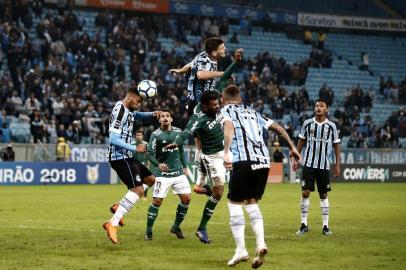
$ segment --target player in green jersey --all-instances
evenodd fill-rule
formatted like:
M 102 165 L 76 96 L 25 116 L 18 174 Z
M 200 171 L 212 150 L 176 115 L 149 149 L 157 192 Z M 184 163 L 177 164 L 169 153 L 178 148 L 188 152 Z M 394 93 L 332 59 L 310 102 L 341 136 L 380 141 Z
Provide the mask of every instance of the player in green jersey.
M 185 237 L 180 229 L 180 225 L 187 213 L 189 204 L 191 199 L 191 189 L 188 180 L 186 176 L 188 173 L 185 160 L 183 146 L 171 148 L 166 148 L 166 146 L 173 143 L 178 135 L 182 133 L 180 129 L 172 126 L 172 118 L 170 112 L 164 110 L 161 114 L 159 119 L 160 127 L 152 133 L 148 147 L 148 159 L 155 167 L 152 172 L 156 176 L 156 180 L 153 192 L 153 200 L 148 210 L 147 219 L 147 227 L 144 240 L 152 240 L 153 230 L 153 225 L 158 215 L 159 208 L 171 187 L 173 189 L 173 193 L 178 195 L 180 199 L 177 209 L 174 223 L 169 231 L 176 235 L 178 239 L 184 239 Z
M 221 124 L 223 119 L 222 115 L 218 113 L 220 109 L 220 95 L 218 91 L 206 91 L 202 93 L 201 102 L 201 112 L 195 113 L 190 119 L 184 131 L 177 136 L 174 143 L 166 146 L 167 149 L 175 149 L 183 144 L 186 139 L 191 136 L 198 136 L 201 142 L 202 150 L 201 158 L 211 180 L 213 185 L 213 194 L 209 197 L 204 209 L 200 224 L 196 233 L 200 241 L 207 244 L 211 242 L 207 234 L 207 224 L 213 213 L 215 208 L 222 196 L 224 188 L 225 176 L 226 171 L 223 165 L 223 145 L 224 137 Z

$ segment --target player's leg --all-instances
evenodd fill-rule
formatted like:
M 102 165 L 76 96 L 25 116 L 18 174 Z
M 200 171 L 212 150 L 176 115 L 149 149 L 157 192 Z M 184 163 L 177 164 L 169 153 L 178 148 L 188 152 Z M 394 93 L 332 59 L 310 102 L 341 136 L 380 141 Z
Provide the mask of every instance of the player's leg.
M 127 160 L 114 161 L 110 163 L 112 167 L 117 173 L 120 178 L 127 186 L 128 190 L 124 197 L 120 200 L 119 205 L 112 218 L 108 221 L 103 224 L 104 229 L 106 230 L 111 241 L 116 244 L 118 243 L 117 234 L 117 227 L 120 221 L 128 212 L 130 212 L 134 205 L 144 192 L 138 166 L 134 163 L 132 159 L 125 159 Z
M 323 235 L 327 236 L 332 234 L 331 230 L 329 228 L 329 209 L 328 192 L 331 191 L 330 175 L 328 170 L 318 170 L 317 187 L 319 193 L 320 201 L 320 205 L 323 225 L 322 230 Z
M 205 205 L 202 217 L 199 225 L 196 234 L 201 242 L 205 243 L 209 243 L 212 241 L 208 238 L 206 226 L 208 222 L 213 214 L 216 207 L 222 196 L 224 190 L 225 174 L 225 167 L 224 169 L 222 154 L 218 153 L 213 155 L 201 155 L 207 169 L 209 176 L 212 181 L 213 185 L 213 193 L 208 199 Z
M 191 199 L 191 190 L 190 185 L 185 175 L 180 175 L 182 176 L 175 177 L 172 188 L 173 188 L 173 193 L 178 195 L 180 199 L 180 202 L 177 207 L 175 219 L 174 223 L 172 226 L 170 231 L 177 236 L 178 239 L 184 239 L 185 237 L 181 231 L 180 226 L 184 219 L 188 211 L 189 206 Z
M 303 167 L 302 172 L 302 181 L 301 179 L 302 193 L 300 202 L 301 216 L 301 225 L 299 229 L 296 233 L 298 235 L 302 235 L 307 232 L 308 232 L 309 229 L 308 224 L 308 216 L 310 204 L 310 193 L 315 190 L 314 181 L 315 177 L 314 173 L 314 169 L 306 167 Z
M 255 170 L 250 170 L 247 167 L 246 171 L 252 171 L 249 173 L 251 177 L 252 181 L 245 181 L 249 185 L 245 187 L 245 192 L 249 199 L 246 200 L 245 210 L 246 210 L 250 218 L 251 226 L 256 238 L 256 245 L 255 256 L 252 263 L 252 268 L 257 268 L 261 266 L 264 262 L 264 258 L 268 251 L 265 241 L 264 232 L 264 225 L 262 213 L 259 207 L 258 202 L 262 197 L 265 190 L 269 172 L 268 168 L 259 169 Z
M 230 177 L 228 197 L 228 206 L 230 217 L 230 222 L 229 222 L 236 246 L 235 253 L 233 257 L 226 263 L 230 266 L 233 266 L 243 261 L 247 261 L 249 258 L 248 253 L 245 246 L 245 220 L 243 210 L 244 195 L 245 191 L 245 186 L 244 182 L 246 177 L 243 170 L 242 170 L 238 166 L 234 167 Z
M 200 155 L 201 153 L 201 147 L 202 149 L 201 142 L 199 138 L 200 137 L 195 137 L 195 160 L 197 167 L 197 178 L 196 183 L 194 187 L 194 192 L 198 194 L 204 194 L 211 197 L 212 191 L 210 187 L 206 182 L 207 172 L 207 170 Z
M 144 238 L 146 240 L 152 240 L 153 234 L 153 226 L 159 212 L 159 209 L 163 200 L 166 196 L 169 189 L 171 185 L 171 178 L 156 177 L 156 182 L 154 187 L 153 194 L 152 193 L 153 198 L 152 202 L 148 209 L 147 214 L 147 225 L 146 232 Z

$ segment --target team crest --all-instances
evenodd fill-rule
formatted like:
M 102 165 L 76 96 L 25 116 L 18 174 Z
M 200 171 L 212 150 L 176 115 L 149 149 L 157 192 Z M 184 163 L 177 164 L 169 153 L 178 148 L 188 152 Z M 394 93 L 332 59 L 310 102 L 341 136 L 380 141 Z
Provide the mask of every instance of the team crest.
M 86 165 L 87 169 L 87 174 L 86 172 L 87 179 L 90 184 L 94 184 L 98 182 L 99 178 L 99 164 L 97 164 L 94 166 Z

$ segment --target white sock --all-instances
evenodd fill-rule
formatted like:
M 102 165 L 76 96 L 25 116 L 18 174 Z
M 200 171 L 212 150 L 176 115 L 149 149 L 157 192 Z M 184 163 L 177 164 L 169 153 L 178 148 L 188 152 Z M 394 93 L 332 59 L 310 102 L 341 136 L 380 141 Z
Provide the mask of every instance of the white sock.
M 300 202 L 301 212 L 301 222 L 304 223 L 307 227 L 307 220 L 309 208 L 310 203 L 310 199 L 308 198 L 304 198 L 302 197 Z
M 143 184 L 144 192 L 150 187 L 147 185 L 147 184 Z
M 230 216 L 230 226 L 235 240 L 236 246 L 236 251 L 244 251 L 246 250 L 245 245 L 245 220 L 242 205 L 237 204 L 233 204 L 229 202 L 228 205 Z
M 257 248 L 261 248 L 266 246 L 264 236 L 264 227 L 262 214 L 258 206 L 258 204 L 252 204 L 248 205 L 245 205 L 245 208 L 250 217 L 251 223 L 252 228 L 256 236 L 256 246 Z
M 135 193 L 130 190 L 128 190 L 128 191 L 124 197 L 120 200 L 119 206 L 117 210 L 113 216 L 111 220 L 111 222 L 113 226 L 117 226 L 121 218 L 129 212 L 130 212 L 133 207 L 135 203 L 139 198 L 139 196 Z
M 329 203 L 328 198 L 324 199 L 320 199 L 320 204 L 322 217 L 323 227 L 326 226 L 328 227 L 329 217 Z

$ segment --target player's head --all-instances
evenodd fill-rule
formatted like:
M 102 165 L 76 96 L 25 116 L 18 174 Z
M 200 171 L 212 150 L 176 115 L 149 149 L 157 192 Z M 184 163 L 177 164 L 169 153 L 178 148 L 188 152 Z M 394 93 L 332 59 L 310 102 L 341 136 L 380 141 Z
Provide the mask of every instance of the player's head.
M 210 37 L 212 38 L 207 38 L 204 43 L 204 49 L 207 54 L 212 57 L 218 59 L 225 57 L 226 48 L 223 40 L 217 37 Z
M 220 100 L 220 95 L 218 91 L 214 91 L 209 90 L 205 91 L 204 91 L 201 97 L 202 111 L 206 114 L 212 116 L 216 115 L 219 112 L 220 108 L 220 103 L 219 98 Z
M 125 98 L 124 100 L 125 104 L 126 107 L 131 111 L 139 110 L 140 109 L 142 104 L 143 98 L 139 95 L 136 87 L 132 87 L 130 88 L 129 88 Z
M 315 103 L 315 109 L 314 107 L 315 115 L 318 116 L 325 116 L 327 114 L 328 110 L 328 106 L 327 102 L 323 99 L 319 98 Z
M 231 84 L 224 89 L 222 93 L 222 97 L 224 104 L 228 104 L 233 103 L 239 104 L 241 101 L 240 90 L 236 85 L 232 84 Z
M 171 128 L 171 125 L 173 121 L 170 110 L 165 109 L 163 110 L 161 110 L 161 115 L 160 113 L 159 121 L 161 129 L 167 130 L 167 129 Z
M 136 137 L 136 141 L 140 142 L 144 141 L 143 140 L 144 135 L 142 130 L 137 130 L 136 132 L 135 139 Z

